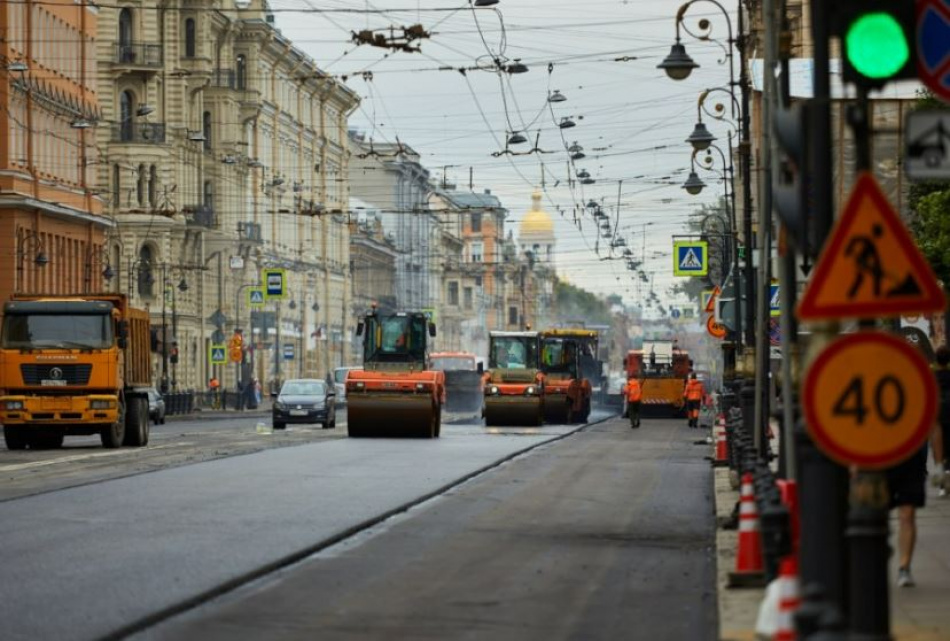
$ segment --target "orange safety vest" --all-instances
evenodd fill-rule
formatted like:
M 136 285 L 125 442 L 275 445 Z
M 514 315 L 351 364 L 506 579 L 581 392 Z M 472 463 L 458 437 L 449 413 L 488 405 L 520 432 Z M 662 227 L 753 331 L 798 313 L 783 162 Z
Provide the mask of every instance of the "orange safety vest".
M 210 388 L 215 390 L 219 388 L 220 384 L 218 380 L 214 378 L 210 380 L 209 386 Z
M 684 395 L 685 398 L 690 401 L 700 401 L 704 394 L 703 384 L 697 379 L 690 379 L 687 383 L 685 388 Z
M 636 379 L 630 379 L 627 384 L 626 389 L 626 398 L 628 402 L 637 402 L 641 401 L 642 393 L 641 387 L 639 381 Z

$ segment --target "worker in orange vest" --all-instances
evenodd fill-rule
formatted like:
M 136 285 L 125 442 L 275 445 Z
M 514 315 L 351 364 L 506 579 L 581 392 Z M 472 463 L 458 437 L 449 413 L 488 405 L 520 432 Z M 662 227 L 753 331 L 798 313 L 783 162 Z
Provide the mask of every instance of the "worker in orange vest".
M 638 428 L 640 425 L 640 409 L 642 394 L 641 384 L 637 378 L 632 378 L 627 381 L 626 388 L 626 397 L 628 408 L 628 414 L 631 424 L 631 428 Z
M 692 428 L 698 428 L 698 424 L 700 405 L 705 393 L 703 384 L 698 380 L 695 372 L 691 373 L 684 390 L 684 395 L 688 417 L 688 425 Z

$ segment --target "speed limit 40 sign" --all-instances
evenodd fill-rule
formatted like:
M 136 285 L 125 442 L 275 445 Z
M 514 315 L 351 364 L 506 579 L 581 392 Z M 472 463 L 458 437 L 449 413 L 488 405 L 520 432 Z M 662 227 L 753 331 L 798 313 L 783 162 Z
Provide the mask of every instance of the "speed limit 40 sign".
M 863 469 L 880 469 L 890 467 L 909 457 L 925 442 L 936 417 L 938 395 L 935 379 L 922 355 L 902 339 L 885 333 L 868 331 L 849 335 L 839 339 L 825 349 L 810 367 L 806 375 L 802 400 L 809 431 L 816 444 L 827 456 L 845 465 L 855 465 Z

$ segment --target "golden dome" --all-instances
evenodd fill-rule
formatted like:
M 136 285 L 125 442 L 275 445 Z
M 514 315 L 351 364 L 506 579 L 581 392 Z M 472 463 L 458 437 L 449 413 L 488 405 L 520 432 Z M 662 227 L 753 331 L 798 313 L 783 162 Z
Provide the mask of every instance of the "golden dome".
M 541 207 L 541 203 L 542 195 L 540 191 L 535 191 L 532 195 L 532 208 L 524 217 L 521 223 L 519 235 L 532 234 L 554 234 L 554 224 L 553 220 Z

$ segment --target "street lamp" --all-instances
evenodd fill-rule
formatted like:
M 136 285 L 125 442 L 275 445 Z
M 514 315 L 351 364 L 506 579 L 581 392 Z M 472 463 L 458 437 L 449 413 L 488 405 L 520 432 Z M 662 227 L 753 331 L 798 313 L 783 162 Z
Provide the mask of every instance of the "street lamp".
M 699 177 L 695 171 L 691 171 L 686 181 L 682 186 L 690 195 L 699 195 L 705 186 L 705 184 Z

